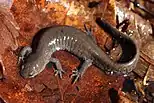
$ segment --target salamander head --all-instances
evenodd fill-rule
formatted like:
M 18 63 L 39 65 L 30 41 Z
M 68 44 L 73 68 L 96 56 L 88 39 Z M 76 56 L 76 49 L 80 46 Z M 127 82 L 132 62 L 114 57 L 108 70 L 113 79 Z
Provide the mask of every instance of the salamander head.
M 36 63 L 36 61 L 28 61 L 21 66 L 20 75 L 25 78 L 32 78 L 39 74 L 42 70 L 43 72 L 43 69 L 41 68 L 43 68 L 40 63 Z

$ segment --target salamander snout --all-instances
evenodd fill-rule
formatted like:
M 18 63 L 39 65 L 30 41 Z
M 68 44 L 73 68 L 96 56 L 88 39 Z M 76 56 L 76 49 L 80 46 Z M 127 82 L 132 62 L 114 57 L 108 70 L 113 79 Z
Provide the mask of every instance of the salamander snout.
M 20 72 L 20 75 L 24 78 L 31 78 L 37 75 L 35 71 L 35 66 L 26 65 L 22 65 Z

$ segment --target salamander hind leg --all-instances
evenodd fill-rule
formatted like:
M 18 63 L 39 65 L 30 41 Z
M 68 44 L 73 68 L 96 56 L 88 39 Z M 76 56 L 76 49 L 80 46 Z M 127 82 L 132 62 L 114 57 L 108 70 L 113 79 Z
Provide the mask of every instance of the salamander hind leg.
M 51 62 L 55 64 L 54 73 L 55 71 L 55 76 L 59 75 L 60 78 L 62 78 L 62 74 L 65 72 L 62 68 L 60 61 L 56 58 L 50 58 L 50 62 Z
M 91 28 L 87 28 L 87 27 L 84 23 L 84 27 L 86 31 L 86 33 L 89 37 L 90 38 L 91 38 L 94 43 L 98 43 L 96 41 L 96 39 L 93 34 Z
M 85 60 L 81 66 L 81 68 L 79 68 L 73 71 L 73 73 L 71 77 L 73 78 L 72 83 L 72 84 L 79 80 L 79 78 L 83 76 L 83 75 L 89 66 L 90 67 L 92 64 L 92 60 L 90 59 L 86 59 L 88 60 Z

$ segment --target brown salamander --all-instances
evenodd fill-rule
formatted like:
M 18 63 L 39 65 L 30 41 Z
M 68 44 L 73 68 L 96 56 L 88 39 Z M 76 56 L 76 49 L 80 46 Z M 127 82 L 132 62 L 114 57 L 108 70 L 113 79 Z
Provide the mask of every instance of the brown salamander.
M 24 78 L 31 78 L 37 75 L 44 70 L 46 65 L 50 62 L 54 63 L 56 67 L 55 70 L 56 74 L 58 74 L 62 79 L 62 72 L 64 72 L 60 63 L 58 59 L 56 58 L 51 57 L 52 54 L 58 50 L 65 50 L 77 56 L 82 59 L 83 59 L 84 62 L 82 63 L 81 67 L 74 71 L 72 75 L 74 78 L 75 76 L 75 81 L 81 76 L 83 75 L 86 70 L 89 66 L 94 65 L 106 72 L 118 74 L 124 74 L 130 72 L 135 68 L 139 58 L 139 49 L 136 44 L 136 41 L 134 41 L 127 35 L 126 35 L 119 31 L 104 20 L 99 19 L 101 18 L 96 18 L 96 23 L 106 32 L 112 37 L 116 40 L 118 41 L 122 48 L 122 54 L 120 58 L 117 62 L 112 61 L 109 57 L 102 49 L 98 47 L 91 34 L 90 30 L 86 29 L 87 33 L 86 34 L 82 31 L 76 28 L 69 26 L 58 26 L 46 28 L 43 32 L 43 33 L 40 39 L 36 48 L 25 47 L 21 52 L 20 54 L 23 55 L 19 58 L 21 59 L 27 53 L 29 54 L 28 55 L 21 66 L 22 67 L 20 73 Z

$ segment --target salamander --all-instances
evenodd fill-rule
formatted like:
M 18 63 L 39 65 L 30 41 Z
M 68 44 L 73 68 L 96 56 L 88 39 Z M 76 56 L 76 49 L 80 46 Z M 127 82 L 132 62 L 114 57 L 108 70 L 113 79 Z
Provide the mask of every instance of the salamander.
M 50 62 L 54 63 L 56 67 L 57 68 L 54 68 L 56 76 L 58 74 L 61 78 L 64 71 L 62 68 L 60 61 L 56 58 L 53 58 L 51 55 L 55 52 L 59 50 L 65 50 L 69 52 L 82 59 L 84 63 L 81 63 L 81 67 L 73 71 L 72 75 L 75 79 L 74 81 L 78 80 L 80 76 L 81 78 L 84 73 L 85 73 L 86 69 L 92 65 L 94 65 L 107 73 L 121 74 L 125 74 L 130 72 L 135 68 L 139 58 L 139 48 L 138 48 L 135 40 L 133 40 L 127 35 L 119 31 L 104 20 L 101 20 L 101 18 L 97 18 L 99 19 L 96 19 L 96 23 L 106 32 L 112 37 L 116 39 L 121 46 L 123 52 L 119 60 L 115 62 L 109 58 L 109 57 L 97 44 L 94 38 L 93 38 L 91 30 L 86 28 L 86 25 L 85 27 L 87 32 L 86 33 L 74 27 L 63 25 L 46 28 L 47 29 L 43 30 L 42 35 L 35 48 L 27 47 L 26 47 L 22 49 L 20 55 L 21 53 L 20 59 L 24 60 L 23 61 L 20 72 L 21 76 L 25 78 L 30 78 L 34 77 L 44 70 L 46 65 Z M 22 57 L 26 55 L 27 54 L 29 54 L 25 57 Z

